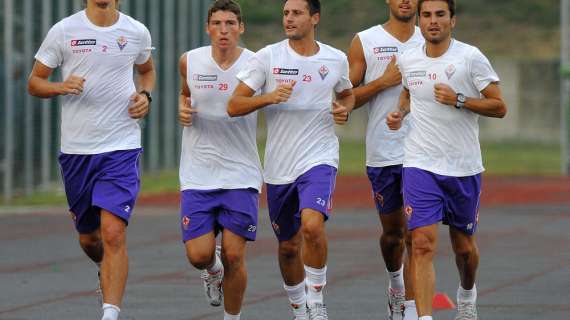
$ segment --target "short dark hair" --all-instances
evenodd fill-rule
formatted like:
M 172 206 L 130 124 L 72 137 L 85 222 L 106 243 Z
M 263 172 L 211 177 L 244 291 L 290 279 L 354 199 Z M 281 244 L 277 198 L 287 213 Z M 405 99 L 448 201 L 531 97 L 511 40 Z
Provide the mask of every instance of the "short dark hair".
M 119 5 L 119 1 L 121 0 L 115 0 L 116 7 L 117 6 Z M 86 6 L 87 4 L 87 0 L 83 0 L 84 5 Z
M 442 1 L 447 3 L 450 11 L 450 16 L 453 17 L 455 16 L 456 12 L 456 5 L 455 0 L 419 0 L 418 7 L 418 13 L 421 13 L 422 6 L 424 2 L 429 1 Z
M 228 11 L 233 13 L 237 16 L 238 22 L 242 23 L 242 17 L 241 8 L 239 4 L 233 0 L 215 0 L 212 4 L 208 11 L 208 15 L 207 22 L 209 23 L 212 15 L 216 12 L 221 11 Z
M 318 13 L 320 14 L 321 12 L 321 5 L 320 0 L 304 0 L 306 1 L 309 8 L 309 12 L 311 16 L 312 16 Z M 283 1 L 286 3 L 288 0 Z

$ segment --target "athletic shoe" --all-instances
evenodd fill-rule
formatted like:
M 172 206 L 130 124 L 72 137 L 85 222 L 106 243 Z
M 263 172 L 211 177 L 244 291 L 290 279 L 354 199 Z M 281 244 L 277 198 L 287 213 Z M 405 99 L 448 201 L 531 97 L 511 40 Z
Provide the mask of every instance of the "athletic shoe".
M 304 308 L 306 311 L 304 315 L 295 315 L 293 319 L 294 320 L 308 320 L 308 310 L 307 306 L 301 306 L 291 305 L 292 309 L 293 307 L 294 314 L 296 310 L 300 308 Z
M 405 304 L 404 312 L 404 316 L 403 320 L 418 320 L 418 317 L 416 308 L 415 304 L 411 304 L 409 305 Z
M 203 285 L 206 297 L 211 306 L 220 306 L 223 298 L 223 287 L 222 289 L 224 272 L 223 267 L 219 272 L 212 274 L 205 270 L 201 271 L 201 278 L 203 281 Z M 215 254 L 219 259 L 221 256 L 221 248 L 217 245 Z
M 390 320 L 402 320 L 404 317 L 404 309 L 405 295 L 403 290 L 396 290 L 389 287 L 388 294 L 388 305 L 387 310 L 388 314 L 387 319 Z
M 474 302 L 462 301 L 458 301 L 457 304 L 457 313 L 454 319 L 455 320 L 478 320 L 478 316 L 477 312 L 476 303 Z
M 308 314 L 309 320 L 328 320 L 327 310 L 325 304 L 321 303 L 316 303 L 308 306 Z

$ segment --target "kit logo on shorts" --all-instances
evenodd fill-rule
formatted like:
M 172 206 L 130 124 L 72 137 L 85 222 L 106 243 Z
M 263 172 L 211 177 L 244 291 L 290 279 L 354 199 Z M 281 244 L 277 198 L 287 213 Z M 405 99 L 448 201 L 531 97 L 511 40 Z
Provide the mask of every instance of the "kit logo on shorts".
M 299 73 L 299 69 L 291 69 L 275 67 L 274 69 L 273 67 L 273 74 L 286 75 L 298 75 Z
M 183 229 L 187 231 L 188 229 L 189 231 L 190 222 L 190 218 L 188 216 L 184 216 L 182 219 L 182 223 Z
M 97 43 L 96 39 L 78 39 L 74 40 L 71 40 L 71 47 L 86 46 L 93 46 L 97 44 Z
M 280 229 L 279 225 L 275 222 L 270 223 L 272 224 L 272 228 L 273 228 L 275 233 L 277 234 L 275 235 L 279 235 L 280 233 Z
M 328 75 L 330 71 L 326 65 L 322 65 L 319 70 L 319 74 L 322 80 L 326 80 L 325 79 Z
M 123 51 L 123 49 L 127 46 L 128 42 L 128 40 L 123 36 L 122 36 L 117 39 L 117 43 L 120 50 Z
M 413 213 L 413 208 L 409 205 L 408 204 L 405 208 L 405 213 L 407 218 L 410 219 Z
M 384 207 L 384 199 L 383 195 L 379 192 L 378 191 L 375 195 L 375 199 L 378 204 L 382 207 Z

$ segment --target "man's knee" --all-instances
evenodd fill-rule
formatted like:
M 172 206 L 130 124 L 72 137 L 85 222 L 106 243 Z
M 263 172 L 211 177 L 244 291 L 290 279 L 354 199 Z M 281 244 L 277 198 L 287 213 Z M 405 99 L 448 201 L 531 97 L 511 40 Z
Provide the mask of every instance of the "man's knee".
M 301 246 L 301 241 L 298 240 L 300 239 L 291 239 L 293 240 L 283 241 L 279 243 L 279 255 L 281 259 L 290 260 L 296 259 L 300 256 Z
M 222 249 L 222 259 L 224 266 L 226 270 L 231 269 L 240 269 L 243 264 L 244 259 L 244 255 L 243 251 L 235 249 L 224 249 L 226 248 Z
M 468 259 L 473 256 L 478 254 L 478 249 L 477 245 L 473 242 L 469 241 L 465 241 L 460 243 L 456 243 L 453 245 L 453 249 L 456 256 L 463 259 Z
M 192 251 L 186 250 L 186 256 L 191 265 L 192 265 L 197 269 L 202 270 L 207 269 L 211 265 L 214 260 L 214 253 L 209 252 L 205 251 Z
M 116 222 L 118 223 L 113 223 L 105 225 L 101 227 L 101 236 L 104 247 L 111 250 L 122 249 L 125 245 L 126 240 L 125 237 L 125 231 L 126 233 L 125 225 L 121 222 Z
M 302 221 L 302 226 L 301 230 L 304 240 L 308 243 L 317 243 L 321 241 L 324 237 L 325 230 L 324 227 L 324 219 L 320 213 L 313 212 L 310 216 Z
M 101 247 L 102 245 L 101 237 L 99 231 L 97 231 L 90 234 L 80 234 L 79 237 L 79 243 L 82 248 L 86 250 L 91 250 L 96 249 Z
M 382 243 L 392 248 L 398 247 L 404 245 L 405 237 L 405 232 L 403 228 L 393 228 L 391 229 L 384 229 L 381 240 L 382 240 Z
M 435 249 L 435 237 L 428 232 L 420 231 L 416 230 L 413 234 L 412 239 L 412 250 L 414 256 L 433 256 Z

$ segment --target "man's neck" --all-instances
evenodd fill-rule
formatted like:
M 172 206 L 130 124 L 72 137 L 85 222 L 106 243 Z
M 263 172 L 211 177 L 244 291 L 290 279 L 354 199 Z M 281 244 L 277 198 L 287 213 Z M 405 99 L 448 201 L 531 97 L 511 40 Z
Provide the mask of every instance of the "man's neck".
M 416 18 L 412 18 L 409 22 L 399 20 L 392 16 L 391 16 L 389 20 L 383 25 L 384 30 L 385 30 L 395 38 L 399 40 L 400 42 L 404 43 L 408 41 L 413 35 L 415 31 Z
M 243 50 L 244 49 L 237 46 L 229 49 L 220 49 L 212 46 L 212 57 L 221 69 L 226 70 L 232 67 L 240 56 Z
M 110 8 L 104 9 L 99 8 L 92 6 L 88 6 L 86 9 L 86 14 L 89 20 L 95 25 L 99 27 L 108 27 L 114 25 L 117 21 L 119 17 L 119 12 L 114 8 L 108 7 Z
M 426 41 L 426 55 L 431 58 L 437 58 L 442 56 L 448 51 L 450 47 L 452 42 L 452 38 L 450 37 L 438 43 L 432 43 L 428 41 Z
M 312 56 L 318 53 L 320 49 L 315 39 L 313 34 L 312 36 L 308 36 L 302 39 L 297 40 L 289 39 L 289 46 L 298 54 L 302 56 Z

